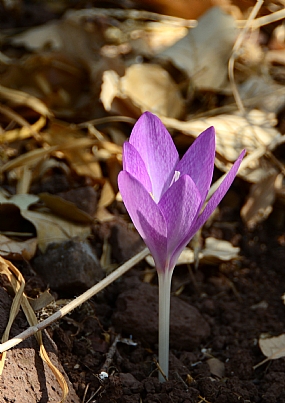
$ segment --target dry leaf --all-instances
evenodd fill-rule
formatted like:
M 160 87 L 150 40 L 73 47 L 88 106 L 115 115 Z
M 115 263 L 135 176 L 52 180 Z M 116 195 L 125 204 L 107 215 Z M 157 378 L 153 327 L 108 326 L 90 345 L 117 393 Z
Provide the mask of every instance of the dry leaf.
M 20 45 L 25 47 L 30 50 L 34 51 L 38 51 L 48 46 L 49 49 L 60 50 L 63 46 L 58 27 L 62 22 L 53 20 L 37 27 L 29 29 L 19 34 L 14 36 L 11 40 L 13 44 L 18 46 Z
M 89 226 L 79 225 L 70 222 L 60 218 L 52 214 L 37 212 L 36 211 L 22 210 L 21 212 L 22 216 L 31 222 L 36 227 L 37 233 L 38 245 L 43 254 L 50 243 L 59 243 L 77 237 L 81 240 L 85 239 L 91 234 L 91 230 Z
M 47 142 L 51 147 L 61 151 L 65 156 L 78 175 L 88 176 L 95 179 L 102 177 L 102 174 L 100 166 L 96 158 L 93 154 L 90 149 L 97 141 L 94 139 L 86 138 L 86 134 L 73 126 L 60 121 L 54 121 L 42 135 L 43 140 Z
M 284 85 L 277 84 L 275 81 L 266 75 L 259 76 L 255 75 L 251 75 L 248 79 L 243 82 L 239 87 L 239 93 L 242 100 L 252 109 L 261 109 L 267 113 L 271 112 L 277 114 L 283 107 L 285 103 L 285 90 Z
M 55 301 L 55 297 L 50 294 L 49 290 L 45 290 L 44 292 L 40 293 L 38 297 L 34 299 L 30 298 L 28 298 L 28 300 L 34 311 L 38 311 L 44 308 L 51 303 Z
M 172 79 L 167 71 L 159 65 L 153 64 L 134 64 L 126 69 L 125 76 L 120 79 L 118 75 L 113 71 L 106 71 L 103 76 L 103 82 L 101 90 L 100 98 L 106 110 L 112 109 L 112 102 L 115 97 L 130 100 L 134 106 L 139 108 L 143 112 L 147 110 L 155 114 L 172 117 L 178 117 L 183 113 L 184 107 L 184 103 L 177 85 Z
M 85 223 L 85 224 L 93 222 L 93 217 L 87 213 L 80 209 L 73 203 L 64 199 L 58 195 L 54 195 L 47 193 L 42 193 L 38 196 L 52 212 L 64 218 L 74 222 L 81 223 Z
M 236 22 L 233 17 L 224 13 L 220 7 L 213 7 L 204 14 L 198 21 L 198 26 L 191 30 L 185 37 L 157 56 L 165 60 L 171 60 L 174 65 L 186 73 L 193 81 L 196 87 L 206 89 L 218 90 L 224 87 L 228 72 L 228 62 L 237 34 Z
M 248 162 L 244 168 L 244 161 L 239 171 L 238 175 L 248 181 L 255 183 L 272 174 L 275 173 L 275 167 L 268 161 L 261 159 L 271 144 L 275 144 L 280 140 L 282 136 L 273 126 L 277 123 L 270 116 L 261 111 L 253 110 L 247 114 L 246 118 L 237 114 L 234 115 L 222 114 L 218 116 L 183 122 L 172 118 L 161 117 L 164 124 L 169 128 L 173 128 L 181 131 L 196 138 L 199 134 L 210 126 L 214 126 L 216 133 L 216 166 L 223 171 L 227 172 L 231 166 L 231 163 L 235 161 L 243 149 L 246 149 Z
M 205 241 L 205 246 L 202 251 L 202 257 L 201 262 L 208 264 L 217 264 L 222 261 L 228 261 L 239 258 L 240 247 L 234 247 L 230 242 L 213 238 L 214 237 L 208 237 Z
M 210 368 L 211 374 L 216 376 L 219 378 L 223 378 L 225 373 L 225 365 L 223 362 L 216 358 L 213 357 L 207 360 L 207 362 Z
M 259 346 L 262 352 L 267 358 L 255 366 L 254 369 L 262 365 L 270 360 L 272 360 L 280 358 L 285 357 L 285 334 L 282 334 L 276 337 L 264 338 L 260 337 L 259 340 Z
M 258 223 L 263 221 L 269 216 L 272 211 L 276 193 L 276 186 L 278 186 L 278 182 L 282 187 L 282 180 L 283 176 L 281 173 L 281 181 L 276 179 L 280 176 L 276 173 L 258 183 L 251 186 L 249 195 L 246 201 L 241 210 L 241 216 L 248 228 L 253 229 Z
M 100 200 L 99 198 L 98 204 L 98 208 L 101 208 L 106 207 L 111 204 L 114 200 L 115 198 L 115 194 L 113 189 L 109 181 L 107 180 L 106 180 L 101 191 Z
M 3 235 L 0 235 L 0 255 L 5 258 L 9 259 L 18 260 L 30 260 L 35 255 L 37 247 L 37 239 L 33 238 L 22 242 L 14 240 Z

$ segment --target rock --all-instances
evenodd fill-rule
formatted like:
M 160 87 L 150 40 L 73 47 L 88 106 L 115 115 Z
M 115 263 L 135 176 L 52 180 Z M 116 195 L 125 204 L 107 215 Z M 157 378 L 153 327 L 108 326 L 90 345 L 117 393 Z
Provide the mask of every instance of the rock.
M 46 364 L 43 363 L 39 355 L 39 345 L 34 337 L 30 337 L 18 345 L 7 353 L 5 364 L 2 375 L 0 378 L 0 402 L 21 403 L 59 402 L 62 397 L 61 389 L 54 375 Z M 43 337 L 45 347 L 52 362 L 64 376 L 68 385 L 69 393 L 65 403 L 80 403 L 80 400 L 76 394 L 61 365 L 58 359 L 56 347 L 45 331 Z M 0 337 L 1 337 L 7 324 L 12 300 L 4 289 L 0 286 Z M 27 321 L 22 313 L 19 313 L 11 329 L 11 337 L 15 336 L 28 327 Z
M 156 344 L 158 341 L 158 288 L 145 283 L 141 283 L 129 284 L 132 277 L 128 279 L 128 289 L 120 294 L 117 301 L 117 309 L 113 317 L 117 332 L 123 332 L 132 336 L 148 344 Z M 210 334 L 210 327 L 197 309 L 177 297 L 171 296 L 170 331 L 170 347 L 180 350 L 190 350 L 200 345 Z
M 119 262 L 124 262 L 131 258 L 146 246 L 136 230 L 132 230 L 129 226 L 123 219 L 117 219 L 111 222 L 110 235 L 109 242 L 112 247 L 112 256 Z
M 94 251 L 88 243 L 75 240 L 71 240 L 60 244 L 50 244 L 45 253 L 45 254 L 35 257 L 32 264 L 36 271 L 53 290 L 59 291 L 59 290 L 73 296 L 75 293 L 79 293 L 91 287 L 104 277 L 104 272 L 101 267 L 98 259 Z

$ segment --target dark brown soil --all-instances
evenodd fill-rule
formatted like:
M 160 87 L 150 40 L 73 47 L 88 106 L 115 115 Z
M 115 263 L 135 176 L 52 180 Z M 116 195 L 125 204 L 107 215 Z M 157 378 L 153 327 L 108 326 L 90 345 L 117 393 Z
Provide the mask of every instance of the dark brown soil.
M 241 260 L 216 266 L 203 266 L 195 274 L 196 285 L 191 281 L 186 267 L 176 268 L 173 279 L 173 293 L 184 283 L 184 288 L 179 297 L 173 295 L 171 325 L 170 377 L 168 382 L 160 384 L 157 379 L 158 374 L 155 362 L 157 357 L 157 287 L 155 279 L 149 284 L 143 283 L 145 264 L 141 264 L 103 292 L 74 312 L 69 319 L 65 319 L 51 329 L 50 333 L 58 346 L 61 361 L 79 396 L 86 394 L 84 401 L 103 403 L 116 402 L 120 403 L 135 402 L 189 402 L 234 403 L 247 402 L 278 403 L 285 402 L 285 358 L 268 362 L 254 371 L 253 367 L 264 359 L 258 345 L 258 339 L 264 333 L 274 336 L 285 332 L 284 312 L 285 308 L 281 298 L 285 289 L 284 272 L 284 226 L 275 214 L 265 223 L 252 232 L 248 232 L 229 208 L 225 207 L 220 214 L 224 221 L 217 222 L 207 234 L 219 236 L 241 246 Z M 119 341 L 111 354 L 110 348 L 117 333 L 132 340 L 130 345 Z M 102 370 L 108 372 L 109 378 L 101 382 L 98 376 Z M 210 368 L 210 357 L 216 358 L 216 366 Z M 189 308 L 189 312 L 185 324 L 185 306 Z M 183 302 L 183 311 L 179 311 L 179 301 Z M 195 311 L 193 324 L 188 322 Z

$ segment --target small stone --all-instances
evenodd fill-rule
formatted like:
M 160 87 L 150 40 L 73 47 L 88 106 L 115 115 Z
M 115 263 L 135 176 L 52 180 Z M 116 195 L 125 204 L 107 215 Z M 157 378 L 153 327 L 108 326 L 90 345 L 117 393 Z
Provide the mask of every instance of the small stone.
M 104 272 L 94 251 L 88 242 L 83 242 L 75 240 L 71 240 L 60 244 L 53 244 L 49 245 L 45 253 L 34 258 L 33 262 L 33 266 L 37 272 L 49 286 L 52 289 L 58 291 L 63 291 L 73 296 L 75 293 L 79 293 L 91 287 L 104 277 Z

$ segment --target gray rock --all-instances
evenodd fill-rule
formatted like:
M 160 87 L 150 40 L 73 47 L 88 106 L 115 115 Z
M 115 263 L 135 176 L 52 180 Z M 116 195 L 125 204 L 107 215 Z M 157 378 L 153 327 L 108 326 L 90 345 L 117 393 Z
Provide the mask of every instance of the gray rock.
M 32 264 L 36 271 L 53 290 L 66 292 L 72 296 L 76 293 L 82 292 L 91 287 L 104 277 L 104 272 L 96 255 L 89 243 L 75 240 L 71 240 L 60 244 L 51 244 L 47 249 L 45 254 L 35 257 Z

